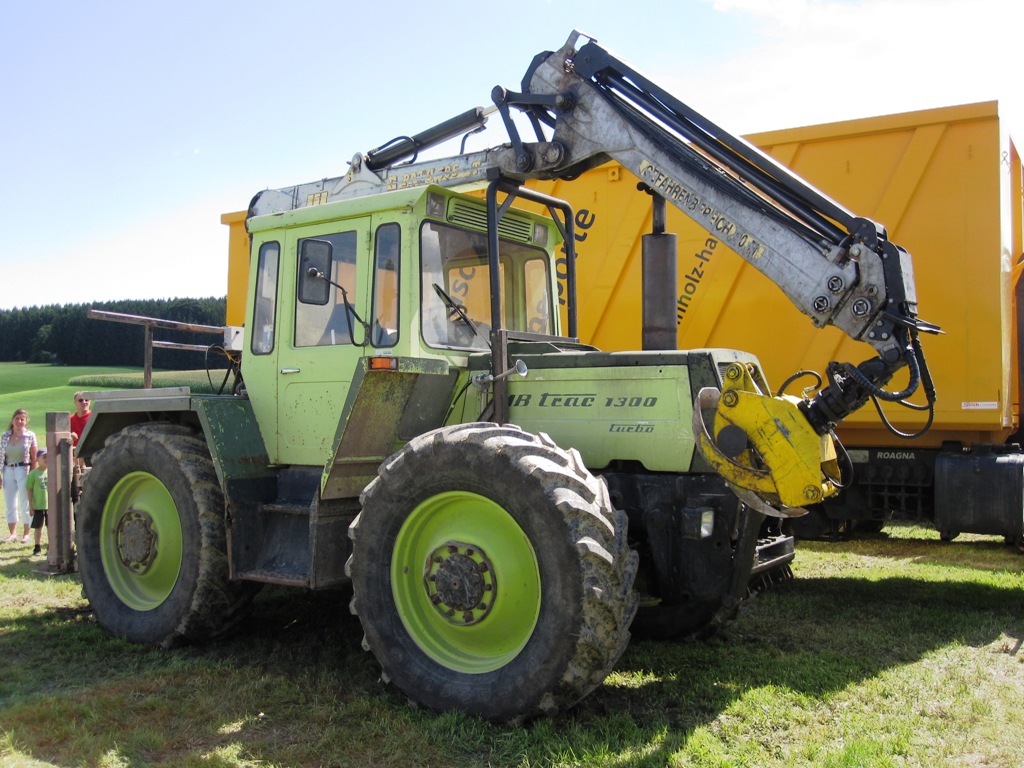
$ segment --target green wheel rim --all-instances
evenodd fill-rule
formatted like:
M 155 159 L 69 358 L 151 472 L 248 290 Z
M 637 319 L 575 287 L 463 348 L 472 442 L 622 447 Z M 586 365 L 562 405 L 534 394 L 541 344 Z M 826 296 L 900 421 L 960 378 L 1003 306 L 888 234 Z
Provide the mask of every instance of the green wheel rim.
M 394 545 L 391 564 L 392 594 L 403 625 L 417 646 L 431 659 L 457 672 L 479 674 L 499 669 L 517 656 L 531 637 L 539 616 L 541 600 L 541 585 L 536 553 L 527 536 L 513 518 L 499 504 L 472 492 L 454 491 L 435 495 L 414 508 L 400 529 Z M 457 580 L 469 589 L 457 590 L 437 586 L 440 582 L 450 585 Z M 464 579 L 448 578 L 454 573 L 466 574 Z M 462 604 L 467 591 L 474 599 Z
M 126 605 L 138 611 L 147 611 L 157 608 L 168 598 L 177 582 L 181 567 L 183 547 L 181 523 L 176 505 L 170 493 L 162 482 L 150 473 L 138 471 L 126 475 L 119 480 L 108 495 L 102 514 L 100 530 L 100 551 L 105 575 L 115 595 Z

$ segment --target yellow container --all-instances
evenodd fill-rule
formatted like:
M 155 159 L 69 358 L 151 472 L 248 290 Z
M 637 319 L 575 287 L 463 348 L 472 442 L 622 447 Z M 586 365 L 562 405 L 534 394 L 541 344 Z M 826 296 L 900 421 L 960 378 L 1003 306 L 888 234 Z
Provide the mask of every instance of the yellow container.
M 246 297 L 248 282 L 249 254 L 249 238 L 245 227 L 246 211 L 221 214 L 221 223 L 229 226 L 229 241 L 228 280 L 226 315 L 226 324 L 230 326 L 243 326 L 245 321 Z

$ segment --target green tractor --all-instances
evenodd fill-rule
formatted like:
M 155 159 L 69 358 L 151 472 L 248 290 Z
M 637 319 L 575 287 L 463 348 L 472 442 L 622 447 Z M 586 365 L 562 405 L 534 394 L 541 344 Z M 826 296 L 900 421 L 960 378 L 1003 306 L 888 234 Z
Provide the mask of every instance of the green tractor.
M 913 324 L 911 290 L 895 305 L 890 284 L 911 278 L 908 261 L 867 288 L 850 279 L 873 263 L 866 250 L 858 265 L 824 257 L 806 222 L 788 229 L 750 193 L 732 193 L 740 206 L 728 215 L 710 196 L 729 179 L 686 141 L 669 146 L 670 106 L 681 121 L 689 111 L 658 90 L 658 111 L 627 152 L 606 105 L 609 76 L 581 79 L 600 48 L 575 49 L 575 35 L 561 52 L 536 58 L 528 77 L 532 93 L 494 92 L 500 113 L 517 104 L 564 138 L 525 145 L 506 119 L 513 141 L 492 150 L 411 165 L 403 160 L 486 119 L 480 109 L 355 159 L 346 176 L 257 194 L 247 220 L 251 251 L 246 323 L 235 391 L 216 396 L 152 390 L 133 397 L 101 392 L 77 451 L 91 464 L 77 515 L 77 553 L 84 589 L 101 627 L 131 641 L 165 645 L 216 638 L 237 624 L 261 583 L 318 590 L 352 588 L 351 606 L 386 677 L 420 705 L 506 721 L 563 711 L 601 684 L 635 632 L 664 640 L 713 629 L 730 620 L 753 582 L 788 573 L 794 545 L 777 521 L 835 492 L 840 472 L 830 427 L 908 359 L 893 355 L 892 324 Z M 779 252 L 809 265 L 785 289 L 812 309 L 814 320 L 872 334 L 880 356 L 856 376 L 838 377 L 812 401 L 771 395 L 755 358 L 730 349 L 675 350 L 675 255 L 659 226 L 665 200 L 688 209 L 780 281 L 791 272 L 771 264 Z M 568 176 L 613 156 L 633 162 L 655 200 L 650 269 L 651 341 L 643 351 L 607 353 L 579 342 L 576 329 L 574 212 L 566 204 L 520 186 L 525 179 Z M 680 182 L 689 172 L 711 179 L 706 187 Z M 574 78 L 567 90 L 546 94 L 561 77 Z
M 721 386 L 720 369 L 756 363 L 731 351 L 602 353 L 561 335 L 556 267 L 563 241 L 555 221 L 523 211 L 508 212 L 498 227 L 497 266 L 488 259 L 487 213 L 481 200 L 433 186 L 375 196 L 373 204 L 340 202 L 250 220 L 253 263 L 243 363 L 244 390 L 228 396 L 192 396 L 152 390 L 149 397 L 100 396 L 79 452 L 92 463 L 78 513 L 77 544 L 81 578 L 100 625 L 136 642 L 164 644 L 216 637 L 234 626 L 261 582 L 325 590 L 352 583 L 352 606 L 387 676 L 417 702 L 440 709 L 460 708 L 495 720 L 563 710 L 602 682 L 626 646 L 635 613 L 651 636 L 675 637 L 729 618 L 758 561 L 753 549 L 739 556 L 745 515 L 735 494 L 700 460 L 690 426 L 692 402 L 703 386 Z M 761 571 L 789 562 L 792 540 L 778 535 L 761 542 Z M 492 373 L 495 355 L 514 364 Z M 492 311 L 499 313 L 499 331 L 492 334 Z

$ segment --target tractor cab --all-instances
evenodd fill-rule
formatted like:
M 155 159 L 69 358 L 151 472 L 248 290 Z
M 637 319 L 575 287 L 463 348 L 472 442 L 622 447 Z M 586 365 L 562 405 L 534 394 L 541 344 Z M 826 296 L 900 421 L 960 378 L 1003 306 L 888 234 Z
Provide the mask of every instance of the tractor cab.
M 548 217 L 519 210 L 490 211 L 480 199 L 437 187 L 423 187 L 371 197 L 314 206 L 247 220 L 253 248 L 242 374 L 272 465 L 322 466 L 328 461 L 357 367 L 362 359 L 382 356 L 443 361 L 454 369 L 465 370 L 469 354 L 491 352 L 496 329 L 518 336 L 550 338 L 560 333 L 555 253 L 564 240 L 560 225 Z M 489 235 L 488 220 L 498 221 Z

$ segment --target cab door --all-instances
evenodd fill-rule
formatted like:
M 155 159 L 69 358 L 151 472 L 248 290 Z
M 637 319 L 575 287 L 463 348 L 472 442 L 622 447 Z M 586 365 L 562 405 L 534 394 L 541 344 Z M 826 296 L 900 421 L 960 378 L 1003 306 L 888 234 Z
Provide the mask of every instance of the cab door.
M 280 284 L 287 287 L 279 300 L 280 338 L 277 347 L 278 386 L 277 399 L 277 455 L 271 460 L 282 465 L 326 465 L 358 359 L 364 355 L 370 341 L 364 318 L 368 317 L 369 275 L 369 218 L 324 223 L 288 230 L 284 245 L 287 255 L 283 268 L 291 273 L 280 275 Z

